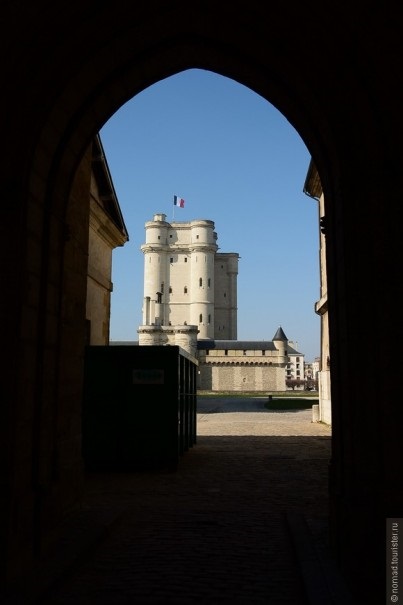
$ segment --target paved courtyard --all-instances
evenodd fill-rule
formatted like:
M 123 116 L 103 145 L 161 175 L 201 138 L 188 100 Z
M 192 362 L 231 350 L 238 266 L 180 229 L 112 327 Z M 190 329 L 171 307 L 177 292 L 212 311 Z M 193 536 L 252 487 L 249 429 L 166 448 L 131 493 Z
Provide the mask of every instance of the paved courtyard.
M 312 422 L 312 413 L 311 408 L 303 410 L 279 411 L 269 411 L 265 408 L 266 398 L 259 397 L 245 398 L 221 398 L 199 397 L 198 404 L 198 417 L 197 432 L 199 436 L 208 435 L 213 436 L 227 435 L 240 436 L 246 435 L 255 436 L 290 436 L 294 435 L 303 436 L 330 436 L 332 430 L 327 425 Z M 315 398 L 307 397 L 306 401 L 318 402 Z
M 266 604 L 301 605 L 332 602 L 321 591 L 320 580 L 312 588 L 301 561 L 309 550 L 312 536 L 323 545 L 327 540 L 328 491 L 327 478 L 332 433 L 328 426 L 311 422 L 311 410 L 280 412 L 266 411 L 262 399 L 229 401 L 200 398 L 198 404 L 197 443 L 181 457 L 177 471 L 94 474 L 87 477 L 85 498 L 81 511 L 70 518 L 55 543 L 54 557 L 44 563 L 13 604 L 32 602 L 54 605 L 193 604 Z

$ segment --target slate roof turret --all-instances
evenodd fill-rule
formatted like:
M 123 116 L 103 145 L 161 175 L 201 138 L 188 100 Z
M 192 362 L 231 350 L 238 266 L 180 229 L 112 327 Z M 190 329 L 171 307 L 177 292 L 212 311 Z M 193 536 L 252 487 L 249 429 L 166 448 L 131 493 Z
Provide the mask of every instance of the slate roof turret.
M 288 342 L 288 339 L 285 334 L 281 326 L 280 326 L 276 332 L 272 340 L 275 341 L 284 341 Z

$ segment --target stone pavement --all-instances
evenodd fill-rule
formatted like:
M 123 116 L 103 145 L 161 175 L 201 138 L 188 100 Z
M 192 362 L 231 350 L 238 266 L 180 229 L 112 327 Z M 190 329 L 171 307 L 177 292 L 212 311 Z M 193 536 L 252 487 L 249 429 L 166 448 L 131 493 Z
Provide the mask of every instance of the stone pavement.
M 327 550 L 328 485 L 327 478 L 332 433 L 328 426 L 311 422 L 311 411 L 269 412 L 262 407 L 254 412 L 214 412 L 211 402 L 198 415 L 197 443 L 181 457 L 177 471 L 93 474 L 87 478 L 85 499 L 81 510 L 70 518 L 56 541 L 53 555 L 9 602 L 15 604 L 36 603 L 44 605 L 140 605 L 241 604 L 306 605 L 347 604 L 350 598 L 335 572 Z

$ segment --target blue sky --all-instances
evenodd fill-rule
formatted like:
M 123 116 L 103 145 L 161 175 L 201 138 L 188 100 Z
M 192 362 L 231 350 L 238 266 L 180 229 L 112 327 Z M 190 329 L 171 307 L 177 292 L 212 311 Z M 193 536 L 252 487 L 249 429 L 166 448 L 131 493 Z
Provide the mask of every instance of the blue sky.
M 126 245 L 113 251 L 112 277 L 111 340 L 138 340 L 137 328 L 142 323 L 143 275 L 143 255 L 140 249 L 145 237 L 144 224 L 157 213 L 165 213 L 168 220 L 188 221 L 199 218 L 214 220 L 220 252 L 236 252 L 240 255 L 238 281 L 238 340 L 271 340 L 280 325 L 289 339 L 297 342 L 299 351 L 305 354 L 306 361 L 312 361 L 320 352 L 320 322 L 313 305 L 319 298 L 319 242 L 317 202 L 302 192 L 311 157 L 301 137 L 281 113 L 266 100 L 237 82 L 205 70 L 188 70 L 157 83 L 132 98 L 105 124 L 100 133 L 111 175 L 130 238 Z M 185 208 L 173 208 L 173 195 L 185 198 Z

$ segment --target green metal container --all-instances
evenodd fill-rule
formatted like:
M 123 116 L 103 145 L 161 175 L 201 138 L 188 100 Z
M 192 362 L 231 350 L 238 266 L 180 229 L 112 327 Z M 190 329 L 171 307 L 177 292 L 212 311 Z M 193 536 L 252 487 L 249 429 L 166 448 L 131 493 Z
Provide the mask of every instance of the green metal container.
M 90 346 L 86 348 L 83 405 L 83 456 L 87 470 L 136 470 L 158 468 L 176 469 L 180 456 L 196 443 L 196 375 L 197 361 L 178 346 L 152 346 L 121 345 L 117 346 Z

